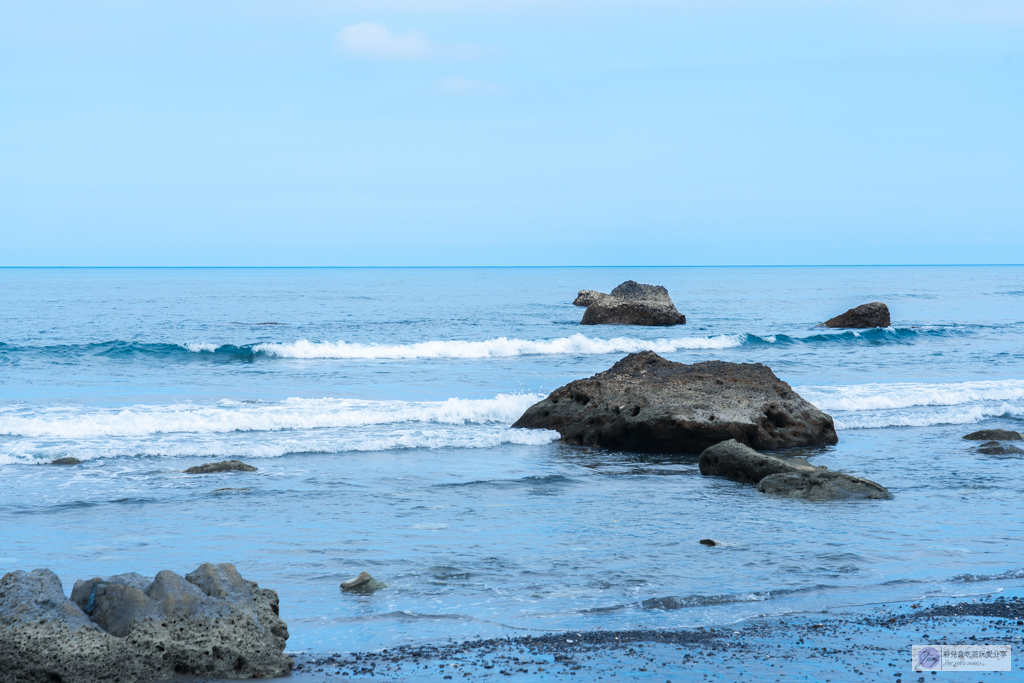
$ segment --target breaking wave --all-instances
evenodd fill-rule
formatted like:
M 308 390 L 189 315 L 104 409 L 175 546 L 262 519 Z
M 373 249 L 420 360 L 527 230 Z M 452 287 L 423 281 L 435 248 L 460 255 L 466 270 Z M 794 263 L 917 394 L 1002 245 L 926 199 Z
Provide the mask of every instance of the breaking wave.
M 966 424 L 999 417 L 1024 418 L 1024 380 L 995 380 L 948 383 L 917 383 L 869 384 L 845 386 L 804 386 L 797 389 L 804 398 L 835 417 L 837 428 L 872 428 L 898 426 L 926 426 L 942 424 Z
M 13 406 L 0 410 L 0 464 L 12 462 L 37 462 L 69 455 L 85 460 L 110 457 L 142 456 L 274 457 L 292 453 L 333 453 L 424 448 L 491 448 L 504 444 L 543 445 L 557 438 L 555 431 L 508 429 L 509 425 L 542 396 L 538 394 L 500 394 L 491 399 L 472 400 L 455 398 L 436 402 L 375 401 L 344 399 L 290 399 L 277 403 L 247 403 L 225 400 L 212 405 L 138 405 L 120 410 L 64 406 L 43 409 Z

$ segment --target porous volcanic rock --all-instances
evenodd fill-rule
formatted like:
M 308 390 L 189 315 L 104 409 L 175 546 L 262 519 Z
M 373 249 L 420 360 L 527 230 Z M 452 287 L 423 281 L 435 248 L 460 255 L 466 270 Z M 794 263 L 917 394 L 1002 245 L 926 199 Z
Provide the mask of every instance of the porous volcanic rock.
M 785 459 L 757 452 L 733 439 L 710 447 L 701 454 L 699 465 L 701 473 L 708 476 L 721 476 L 744 483 L 756 483 L 761 493 L 812 500 L 839 500 L 857 498 L 888 499 L 892 496 L 885 488 L 872 481 L 842 473 L 829 471 L 826 467 L 817 467 L 800 458 Z
M 993 441 L 1024 440 L 1024 436 L 1015 431 L 999 429 L 990 429 L 977 431 L 964 436 L 963 438 L 969 440 Z
M 831 328 L 862 328 L 889 327 L 891 323 L 889 310 L 886 304 L 881 302 L 872 302 L 855 307 L 819 325 Z
M 38 683 L 133 683 L 164 680 L 180 675 L 222 678 L 249 678 L 283 676 L 291 670 L 292 660 L 283 654 L 288 628 L 278 616 L 278 595 L 242 578 L 231 564 L 205 564 L 185 577 L 164 570 L 152 579 L 134 573 L 76 582 L 70 601 L 64 595 L 59 578 L 49 569 L 10 572 L 0 579 L 0 682 Z
M 573 305 L 578 306 L 588 307 L 596 301 L 601 298 L 607 297 L 609 295 L 592 290 L 579 290 L 577 298 L 573 301 Z
M 216 473 L 232 471 L 254 472 L 259 470 L 255 467 L 237 460 L 227 460 L 213 463 L 205 463 L 201 465 L 190 467 L 184 471 L 188 474 L 203 474 Z
M 685 316 L 677 310 L 665 287 L 638 283 L 630 280 L 618 285 L 609 295 L 583 290 L 577 298 L 577 302 L 586 294 L 596 294 L 589 303 L 580 324 L 585 325 L 610 324 L 625 325 L 666 326 L 685 324 Z
M 666 360 L 650 350 L 626 356 L 611 368 L 590 378 L 577 380 L 553 391 L 548 397 L 530 407 L 512 427 L 557 430 L 565 443 L 648 452 L 677 453 L 700 453 L 713 444 L 732 439 L 757 449 L 767 449 L 834 444 L 838 441 L 832 418 L 807 402 L 763 365 L 711 361 L 689 365 Z

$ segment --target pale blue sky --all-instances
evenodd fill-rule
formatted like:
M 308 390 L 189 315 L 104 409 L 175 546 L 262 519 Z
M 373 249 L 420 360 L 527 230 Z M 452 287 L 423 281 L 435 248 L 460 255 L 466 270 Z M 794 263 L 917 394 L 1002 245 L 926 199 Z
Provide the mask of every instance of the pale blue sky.
M 1024 263 L 1024 3 L 1017 0 L 718 0 L 550 0 L 543 2 L 489 0 L 103 1 L 0 0 L 0 265 L 641 265 L 917 263 Z

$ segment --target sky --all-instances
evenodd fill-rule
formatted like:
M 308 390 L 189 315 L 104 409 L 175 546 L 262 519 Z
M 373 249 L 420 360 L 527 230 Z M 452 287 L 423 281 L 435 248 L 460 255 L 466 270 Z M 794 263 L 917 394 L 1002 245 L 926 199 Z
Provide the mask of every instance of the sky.
M 0 0 L 0 266 L 500 266 L 1024 263 L 1024 3 L 1019 0 L 302 0 L 130 0 Z

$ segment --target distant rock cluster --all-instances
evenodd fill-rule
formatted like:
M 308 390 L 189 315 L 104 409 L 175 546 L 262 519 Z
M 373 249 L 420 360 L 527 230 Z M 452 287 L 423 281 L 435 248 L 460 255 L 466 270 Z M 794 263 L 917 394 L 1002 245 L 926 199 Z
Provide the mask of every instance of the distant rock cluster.
M 609 295 L 591 290 L 581 290 L 573 304 L 587 307 L 580 325 L 597 325 L 601 324 L 622 325 L 667 326 L 685 324 L 687 318 L 676 309 L 665 287 L 643 284 L 630 280 L 618 285 Z

